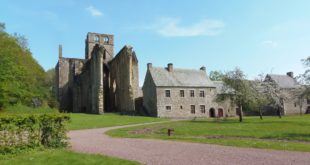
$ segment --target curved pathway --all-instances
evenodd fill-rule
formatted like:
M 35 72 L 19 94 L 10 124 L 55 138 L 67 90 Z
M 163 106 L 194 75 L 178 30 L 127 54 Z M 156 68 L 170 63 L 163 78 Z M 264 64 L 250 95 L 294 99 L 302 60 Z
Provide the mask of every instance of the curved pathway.
M 310 153 L 304 152 L 280 151 L 263 149 L 243 148 L 206 144 L 157 140 L 122 138 L 113 138 L 104 134 L 107 130 L 142 125 L 146 124 L 133 124 L 135 125 L 118 126 L 105 128 L 93 129 L 70 131 L 69 134 L 71 147 L 74 151 L 107 155 L 140 162 L 144 164 L 153 165 L 223 165 L 227 164 L 232 165 L 276 165 L 310 165 Z

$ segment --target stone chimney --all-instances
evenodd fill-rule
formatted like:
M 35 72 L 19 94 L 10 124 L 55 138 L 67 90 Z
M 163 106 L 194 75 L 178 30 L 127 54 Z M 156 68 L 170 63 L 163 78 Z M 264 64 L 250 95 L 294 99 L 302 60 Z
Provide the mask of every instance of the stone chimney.
M 199 69 L 202 71 L 206 72 L 206 68 L 207 67 L 203 66 Z
M 290 78 L 294 78 L 294 76 L 293 72 L 287 72 L 287 76 L 292 77 Z
M 62 45 L 60 43 L 59 48 L 59 58 L 62 58 Z
M 153 68 L 152 67 L 152 63 L 147 63 L 147 69 Z
M 168 72 L 172 72 L 173 70 L 173 64 L 172 63 L 168 63 L 168 68 L 167 66 Z

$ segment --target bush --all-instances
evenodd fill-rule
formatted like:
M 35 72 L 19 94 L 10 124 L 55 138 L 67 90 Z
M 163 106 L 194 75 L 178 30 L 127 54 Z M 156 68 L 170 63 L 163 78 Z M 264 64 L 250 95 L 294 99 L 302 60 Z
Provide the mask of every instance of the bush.
M 39 147 L 41 146 L 53 148 L 63 147 L 67 146 L 67 142 L 66 131 L 65 123 L 69 120 L 68 116 L 60 114 L 42 114 L 38 115 L 32 114 L 34 115 L 0 115 L 0 154 L 12 153 L 16 153 L 20 150 Z

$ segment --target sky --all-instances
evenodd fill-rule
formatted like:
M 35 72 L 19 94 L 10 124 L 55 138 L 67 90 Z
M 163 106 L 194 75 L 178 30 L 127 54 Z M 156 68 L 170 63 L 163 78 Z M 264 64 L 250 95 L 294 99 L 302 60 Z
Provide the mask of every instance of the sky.
M 43 66 L 45 70 L 55 67 L 58 59 L 58 45 L 63 44 L 63 57 L 84 58 L 85 46 L 85 40 L 87 32 L 94 32 L 114 35 L 115 54 L 125 45 L 133 46 L 139 61 L 139 77 L 141 86 L 145 76 L 147 63 L 153 63 L 153 66 L 163 67 L 172 62 L 175 68 L 199 69 L 201 66 L 205 66 L 209 72 L 215 70 L 228 71 L 238 67 L 244 71 L 249 79 L 253 79 L 262 73 L 285 74 L 289 71 L 293 71 L 296 76 L 304 71 L 301 60 L 310 56 L 310 0 L 235 0 L 231 1 L 227 0 L 128 0 L 52 0 L 48 1 L 32 0 L 0 0 L 0 22 L 5 22 L 7 32 L 12 33 L 16 32 L 28 37 L 29 45 L 35 59 Z

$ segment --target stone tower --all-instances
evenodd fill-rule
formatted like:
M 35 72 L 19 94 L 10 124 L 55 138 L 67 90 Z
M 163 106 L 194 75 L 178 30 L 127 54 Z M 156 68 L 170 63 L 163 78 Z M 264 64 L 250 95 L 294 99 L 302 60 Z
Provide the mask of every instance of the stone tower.
M 106 63 L 112 60 L 114 55 L 114 37 L 113 35 L 105 34 L 94 33 L 88 32 L 87 37 L 85 41 L 85 59 L 91 59 L 93 48 L 97 45 L 101 46 L 105 48 L 107 52 L 105 56 L 103 57 L 105 62 Z

